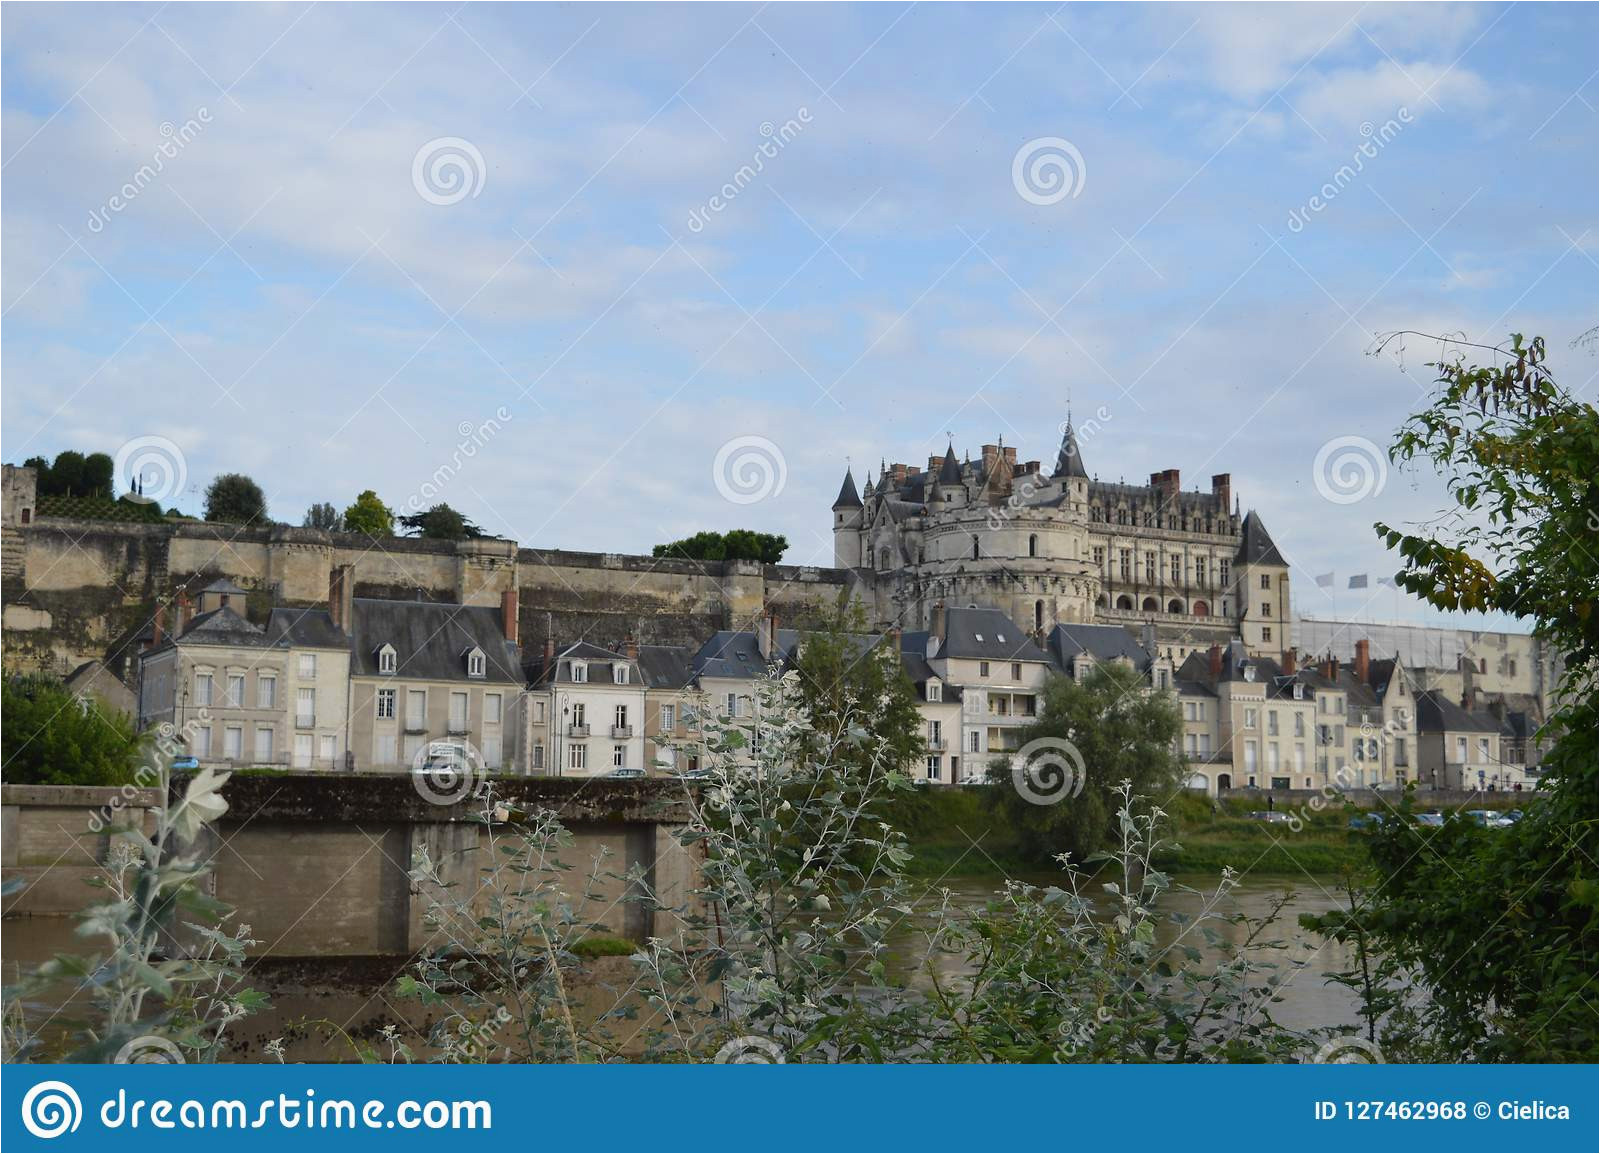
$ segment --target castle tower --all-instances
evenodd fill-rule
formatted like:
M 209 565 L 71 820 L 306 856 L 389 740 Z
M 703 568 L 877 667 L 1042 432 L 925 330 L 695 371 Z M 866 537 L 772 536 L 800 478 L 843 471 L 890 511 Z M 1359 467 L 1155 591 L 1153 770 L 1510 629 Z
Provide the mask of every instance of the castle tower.
M 1240 635 L 1251 654 L 1264 656 L 1277 655 L 1287 647 L 1291 620 L 1289 567 L 1269 535 L 1259 515 L 1252 511 L 1244 518 L 1240 545 L 1235 558 L 1233 600 Z
M 848 467 L 838 496 L 832 507 L 835 518 L 833 528 L 835 552 L 833 565 L 838 568 L 856 568 L 862 566 L 861 545 L 861 533 L 863 504 L 851 472 Z

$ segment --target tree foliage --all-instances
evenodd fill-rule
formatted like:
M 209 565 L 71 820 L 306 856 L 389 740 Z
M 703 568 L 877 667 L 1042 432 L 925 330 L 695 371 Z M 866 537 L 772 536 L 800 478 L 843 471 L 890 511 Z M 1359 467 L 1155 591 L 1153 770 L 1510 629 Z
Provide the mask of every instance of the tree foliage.
M 1348 940 L 1365 933 L 1409 969 L 1427 995 L 1419 1012 L 1387 1024 L 1385 1048 L 1426 1060 L 1595 1061 L 1597 1049 L 1597 880 L 1594 856 L 1597 811 L 1595 650 L 1597 461 L 1597 409 L 1562 390 L 1546 367 L 1544 341 L 1517 336 L 1486 365 L 1470 365 L 1462 355 L 1438 365 L 1438 395 L 1402 428 L 1390 452 L 1395 462 L 1427 464 L 1444 476 L 1455 506 L 1435 522 L 1408 533 L 1380 523 L 1376 532 L 1403 558 L 1399 584 L 1443 609 L 1498 610 L 1527 619 L 1565 663 L 1556 708 L 1539 738 L 1553 743 L 1543 760 L 1543 793 L 1529 797 L 1522 821 L 1494 831 L 1460 820 L 1429 830 L 1406 820 L 1386 823 L 1371 835 L 1371 853 L 1380 879 L 1367 905 L 1351 914 L 1320 919 L 1316 927 Z
M 342 517 L 331 503 L 321 502 L 312 504 L 307 510 L 303 519 L 303 527 L 332 532 L 342 531 L 344 523 Z
M 703 531 L 683 539 L 654 547 L 652 556 L 706 561 L 739 560 L 759 561 L 767 564 L 778 564 L 788 547 L 787 539 L 781 535 L 762 533 L 745 529 L 735 529 L 725 532 Z
M 265 497 L 261 487 L 250 477 L 237 473 L 226 473 L 216 477 L 205 491 L 205 521 L 244 525 L 266 524 L 268 520 Z
M 355 500 L 342 514 L 344 531 L 365 533 L 373 537 L 394 536 L 394 513 L 378 496 L 375 491 L 370 489 L 361 492 Z
M 108 499 L 114 498 L 114 461 L 108 454 L 98 452 L 86 455 L 75 450 L 65 450 L 57 455 L 53 463 L 39 456 L 27 459 L 23 465 L 35 469 L 37 496 L 102 497 Z
M 93 700 L 81 700 L 58 681 L 40 675 L 5 679 L 0 713 L 3 717 L 4 780 L 11 784 L 120 785 L 132 782 L 140 759 L 141 745 L 130 718 L 117 713 L 106 714 Z
M 485 537 L 483 530 L 459 512 L 446 504 L 441 503 L 433 506 L 426 511 L 399 517 L 399 523 L 405 535 L 427 539 L 457 541 Z
M 1120 664 L 1100 664 L 1079 681 L 1063 677 L 1052 677 L 1041 694 L 1037 720 L 1018 736 L 1025 754 L 1016 759 L 1000 758 L 991 763 L 989 797 L 1009 826 L 1016 831 L 1019 852 L 1043 864 L 1065 852 L 1081 863 L 1116 836 L 1121 782 L 1129 782 L 1136 796 L 1166 798 L 1178 787 L 1183 765 L 1176 751 L 1182 724 L 1172 696 L 1153 692 L 1138 673 Z

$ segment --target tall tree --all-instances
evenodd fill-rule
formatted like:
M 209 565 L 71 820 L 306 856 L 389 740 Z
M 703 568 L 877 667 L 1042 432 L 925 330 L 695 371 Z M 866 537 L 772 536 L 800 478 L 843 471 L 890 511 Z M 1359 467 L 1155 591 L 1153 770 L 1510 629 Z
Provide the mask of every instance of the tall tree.
M 343 518 L 331 503 L 321 502 L 310 505 L 303 519 L 303 527 L 333 532 L 341 531 L 343 527 Z
M 427 539 L 456 541 L 484 537 L 483 531 L 463 515 L 446 504 L 441 503 L 419 513 L 403 516 L 398 519 L 406 535 L 412 535 Z
M 112 457 L 102 452 L 96 452 L 85 456 L 81 474 L 82 496 L 112 498 L 116 496 L 114 482 L 115 463 Z
M 247 525 L 267 523 L 267 512 L 264 494 L 259 485 L 246 475 L 235 473 L 226 473 L 215 478 L 205 491 L 205 521 Z
M 1469 364 L 1458 342 L 1456 357 L 1438 364 L 1437 394 L 1401 428 L 1390 452 L 1393 461 L 1418 464 L 1443 476 L 1456 507 L 1411 533 L 1378 523 L 1376 532 L 1401 558 L 1400 585 L 1442 609 L 1503 612 L 1531 620 L 1535 632 L 1561 657 L 1564 668 L 1555 710 L 1539 739 L 1550 742 L 1540 794 L 1526 795 L 1525 816 L 1509 829 L 1489 830 L 1454 820 L 1440 829 L 1421 829 L 1407 821 L 1386 823 L 1370 836 L 1379 881 L 1360 910 L 1314 921 L 1333 936 L 1374 940 L 1417 975 L 1426 995 L 1415 1018 L 1388 1025 L 1384 1044 L 1427 1060 L 1594 1061 L 1597 1054 L 1598 874 L 1593 856 L 1597 816 L 1596 598 L 1595 536 L 1600 433 L 1595 406 L 1563 391 L 1546 366 L 1544 341 L 1512 335 L 1509 349 L 1487 349 L 1489 365 Z
M 789 545 L 784 536 L 757 532 L 745 529 L 735 529 L 724 533 L 713 531 L 701 531 L 689 537 L 668 543 L 656 545 L 653 549 L 653 556 L 707 561 L 736 560 L 754 560 L 769 564 L 778 564 Z
M 4 679 L 0 712 L 3 716 L 4 781 L 14 784 L 115 785 L 133 782 L 142 749 L 131 720 L 120 714 L 106 714 L 91 701 L 82 701 L 55 680 L 38 675 Z
M 369 489 L 361 492 L 353 503 L 344 511 L 342 519 L 345 531 L 364 533 L 374 537 L 394 536 L 394 512 L 382 502 L 374 490 Z
M 1022 757 L 996 759 L 990 764 L 988 798 L 1017 836 L 1019 852 L 1045 866 L 1059 853 L 1070 853 L 1077 865 L 1115 840 L 1120 784 L 1131 781 L 1133 795 L 1161 802 L 1179 786 L 1183 763 L 1176 750 L 1182 724 L 1172 695 L 1151 690 L 1138 673 L 1120 664 L 1100 664 L 1079 681 L 1060 676 L 1051 678 L 1040 697 L 1037 720 L 1019 734 Z

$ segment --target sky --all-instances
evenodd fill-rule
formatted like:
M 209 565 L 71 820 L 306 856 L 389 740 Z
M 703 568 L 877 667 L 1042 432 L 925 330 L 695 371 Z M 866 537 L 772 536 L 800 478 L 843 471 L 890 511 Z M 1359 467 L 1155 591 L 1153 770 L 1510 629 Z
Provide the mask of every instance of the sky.
M 1446 501 L 1439 477 L 1387 465 L 1382 450 L 1426 397 L 1439 345 L 1398 329 L 1499 344 L 1513 331 L 1546 336 L 1552 369 L 1578 395 L 1596 395 L 1594 347 L 1572 343 L 1597 323 L 1597 9 L 1592 5 L 330 5 L 6 5 L 0 15 L 0 453 L 9 463 L 70 448 L 111 453 L 189 514 L 215 474 L 242 470 L 262 483 L 274 518 L 297 525 L 313 501 L 344 506 L 369 487 L 404 513 L 442 500 L 524 546 L 631 553 L 710 527 L 785 533 L 792 563 L 831 564 L 830 506 L 848 462 L 863 483 L 884 459 L 922 465 L 953 436 L 959 453 L 1004 439 L 1023 459 L 1053 460 L 1070 404 L 1092 475 L 1135 482 L 1174 467 L 1190 489 L 1225 471 L 1294 566 L 1298 608 L 1315 615 L 1428 618 L 1375 583 L 1396 568 L 1370 526 L 1428 520 Z M 1356 573 L 1373 575 L 1371 595 L 1346 590 Z M 1312 578 L 1336 572 L 1337 604 Z

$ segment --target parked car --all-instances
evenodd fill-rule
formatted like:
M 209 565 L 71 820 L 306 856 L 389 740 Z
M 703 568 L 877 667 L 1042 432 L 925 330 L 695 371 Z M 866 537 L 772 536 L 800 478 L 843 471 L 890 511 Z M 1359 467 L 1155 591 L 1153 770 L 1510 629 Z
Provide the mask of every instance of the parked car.
M 1349 829 L 1356 830 L 1381 827 L 1389 820 L 1387 815 L 1379 813 L 1364 813 L 1352 816 L 1349 821 Z
M 1416 821 L 1419 826 L 1430 827 L 1442 827 L 1445 823 L 1445 818 L 1443 814 L 1436 811 L 1416 814 Z
M 1514 824 L 1522 819 L 1524 813 L 1519 809 L 1514 809 L 1505 812 L 1503 816 L 1509 824 Z
M 1506 828 L 1514 822 L 1497 811 L 1485 810 L 1471 810 L 1465 812 L 1465 816 L 1473 820 L 1476 824 L 1488 828 Z
M 170 768 L 174 770 L 198 770 L 200 767 L 197 758 L 190 756 L 182 756 L 174 759 L 171 763 Z
M 711 776 L 711 770 L 702 768 L 683 771 L 672 775 L 675 780 L 692 782 L 708 780 Z
M 646 771 L 639 768 L 630 768 L 624 767 L 611 770 L 603 776 L 609 779 L 630 780 L 644 779 L 647 775 Z

